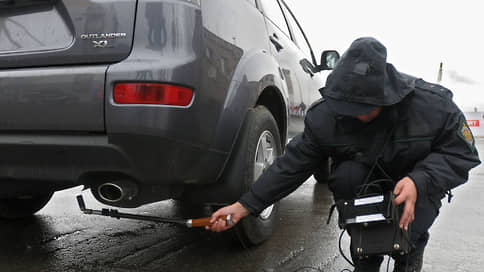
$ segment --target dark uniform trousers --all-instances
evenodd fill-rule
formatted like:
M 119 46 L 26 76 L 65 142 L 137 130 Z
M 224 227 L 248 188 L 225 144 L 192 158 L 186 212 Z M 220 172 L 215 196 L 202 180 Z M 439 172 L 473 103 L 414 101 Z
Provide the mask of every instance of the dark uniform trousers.
M 428 230 L 434 221 L 438 214 L 439 206 L 426 197 L 418 197 L 415 207 L 415 219 L 410 227 L 411 231 L 410 237 L 413 245 L 413 249 L 409 254 L 401 256 L 392 256 L 395 260 L 395 271 L 420 271 L 422 264 L 423 252 L 429 238 Z M 346 199 L 351 199 L 355 198 L 359 187 L 363 182 L 369 171 L 369 167 L 359 162 L 350 160 L 341 163 L 333 172 L 328 182 L 329 188 L 333 192 L 335 200 Z M 378 271 L 383 260 L 383 256 L 377 256 L 361 259 L 355 256 L 352 251 L 352 258 L 357 271 L 362 272 L 369 272 Z

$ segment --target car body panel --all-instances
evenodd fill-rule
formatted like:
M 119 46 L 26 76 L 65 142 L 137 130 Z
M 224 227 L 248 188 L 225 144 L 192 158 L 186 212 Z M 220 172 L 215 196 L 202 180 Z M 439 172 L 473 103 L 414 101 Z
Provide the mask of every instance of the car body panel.
M 37 132 L 48 131 L 67 131 L 100 132 L 104 131 L 104 84 L 106 65 L 98 65 L 94 66 L 75 66 L 35 68 L 25 69 L 25 68 L 6 70 L 0 70 L 0 131 L 33 131 Z

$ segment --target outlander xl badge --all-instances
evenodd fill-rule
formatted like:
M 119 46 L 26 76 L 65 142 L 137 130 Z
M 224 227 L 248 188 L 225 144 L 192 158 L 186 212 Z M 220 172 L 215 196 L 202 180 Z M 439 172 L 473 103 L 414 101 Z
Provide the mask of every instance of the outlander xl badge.
M 81 34 L 80 37 L 83 40 L 92 40 L 92 44 L 94 48 L 103 48 L 112 47 L 111 43 L 108 41 L 111 39 L 124 38 L 128 35 L 125 33 L 89 33 L 87 34 Z

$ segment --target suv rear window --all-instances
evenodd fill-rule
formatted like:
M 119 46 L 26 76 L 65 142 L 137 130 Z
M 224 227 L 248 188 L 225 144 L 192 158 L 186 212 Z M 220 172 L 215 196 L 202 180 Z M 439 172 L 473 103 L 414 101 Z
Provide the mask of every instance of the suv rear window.
M 59 49 L 65 48 L 71 44 L 73 40 L 71 33 L 59 14 L 55 8 L 47 11 L 40 11 L 35 13 L 19 14 L 14 14 L 11 16 L 7 16 L 0 19 L 0 53 L 36 51 Z

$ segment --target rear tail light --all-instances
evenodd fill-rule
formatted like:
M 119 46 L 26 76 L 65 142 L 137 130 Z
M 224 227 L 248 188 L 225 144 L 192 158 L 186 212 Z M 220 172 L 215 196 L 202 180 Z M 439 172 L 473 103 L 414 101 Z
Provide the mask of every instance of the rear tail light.
M 190 104 L 193 98 L 193 90 L 185 87 L 167 84 L 149 83 L 120 83 L 115 85 L 114 90 L 114 102 L 121 104 L 156 104 L 163 105 L 186 106 Z

